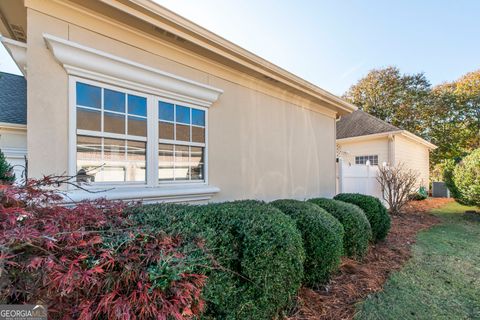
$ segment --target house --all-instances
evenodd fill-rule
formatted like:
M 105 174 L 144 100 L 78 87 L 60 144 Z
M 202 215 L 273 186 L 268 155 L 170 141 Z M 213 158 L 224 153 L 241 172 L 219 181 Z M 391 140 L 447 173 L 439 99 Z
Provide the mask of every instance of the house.
M 437 147 L 433 144 L 405 130 L 402 130 L 363 111 L 358 110 L 350 114 L 342 116 L 336 125 L 338 155 L 351 164 L 360 165 L 364 165 L 368 162 L 374 166 L 385 164 L 395 166 L 401 163 L 407 168 L 416 171 L 419 176 L 419 183 L 428 189 L 429 181 L 429 153 Z
M 0 72 L 0 149 L 4 154 L 7 160 L 13 167 L 17 179 L 22 179 L 25 167 L 25 157 L 27 154 L 27 119 L 26 82 L 24 77 L 7 73 Z
M 147 201 L 219 201 L 251 198 L 267 200 L 279 198 L 307 198 L 317 196 L 333 196 L 335 192 L 335 118 L 355 111 L 354 106 L 160 6 L 149 0 L 98 1 L 62 0 L 1 0 L 0 32 L 4 35 L 3 42 L 27 78 L 27 140 L 30 177 L 39 177 L 45 174 L 70 174 L 85 188 L 106 192 L 89 193 L 71 187 L 67 192 L 70 199 L 105 196 L 111 199 L 143 199 Z

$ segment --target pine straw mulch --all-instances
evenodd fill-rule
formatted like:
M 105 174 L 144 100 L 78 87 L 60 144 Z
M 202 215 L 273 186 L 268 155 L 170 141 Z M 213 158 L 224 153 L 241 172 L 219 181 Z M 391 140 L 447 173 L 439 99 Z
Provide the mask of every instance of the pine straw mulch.
M 338 274 L 332 277 L 331 281 L 323 288 L 317 291 L 306 288 L 301 288 L 298 300 L 298 308 L 288 320 L 345 319 L 353 319 L 355 314 L 355 304 L 371 294 L 381 290 L 390 273 L 400 269 L 405 262 L 411 257 L 410 249 L 418 232 L 439 223 L 439 219 L 428 213 L 431 209 L 442 206 L 453 200 L 438 198 L 410 202 L 405 209 L 406 213 L 401 216 L 392 216 L 392 229 L 385 241 L 371 246 L 365 259 L 361 263 L 347 258 L 343 258 Z

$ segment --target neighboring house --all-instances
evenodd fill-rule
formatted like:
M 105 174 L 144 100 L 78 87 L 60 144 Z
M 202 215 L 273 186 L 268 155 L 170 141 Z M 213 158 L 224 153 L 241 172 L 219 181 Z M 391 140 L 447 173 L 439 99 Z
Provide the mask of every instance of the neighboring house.
M 73 199 L 104 196 L 115 199 L 144 199 L 150 201 L 217 201 L 251 198 L 269 200 L 279 198 L 306 198 L 320 196 L 333 196 L 335 192 L 335 118 L 355 111 L 354 106 L 154 3 L 146 0 L 113 1 L 43 0 L 1 0 L 0 32 L 6 36 L 2 41 L 27 78 L 28 124 L 27 139 L 30 177 L 39 177 L 44 174 L 80 174 L 79 181 L 91 181 L 86 187 L 95 190 L 112 189 L 105 193 L 92 194 L 70 189 L 69 196 Z
M 358 110 L 348 115 L 342 116 L 337 122 L 337 154 L 350 164 L 361 165 L 365 165 L 369 161 L 371 165 L 396 165 L 403 163 L 406 168 L 414 170 L 419 174 L 419 184 L 428 188 L 429 182 L 429 152 L 437 147 L 433 144 L 405 130 L 402 130 L 363 111 Z
M 25 157 L 27 154 L 27 117 L 26 82 L 24 77 L 7 73 L 0 72 L 0 149 L 4 154 L 7 160 L 13 167 L 17 179 L 21 179 L 24 172 L 25 164 Z

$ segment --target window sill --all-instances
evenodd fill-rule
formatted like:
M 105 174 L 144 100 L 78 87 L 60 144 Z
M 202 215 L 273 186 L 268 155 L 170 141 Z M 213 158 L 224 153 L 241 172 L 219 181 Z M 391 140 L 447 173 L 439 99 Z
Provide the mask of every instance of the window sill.
M 163 202 L 178 202 L 209 201 L 220 189 L 216 187 L 203 184 L 199 185 L 174 185 L 154 187 L 140 186 L 120 186 L 113 189 L 96 187 L 94 188 L 89 188 L 90 192 L 83 190 L 77 189 L 69 191 L 64 194 L 65 203 L 73 203 L 85 200 L 93 200 L 103 198 L 110 200 L 141 201 L 144 203 Z

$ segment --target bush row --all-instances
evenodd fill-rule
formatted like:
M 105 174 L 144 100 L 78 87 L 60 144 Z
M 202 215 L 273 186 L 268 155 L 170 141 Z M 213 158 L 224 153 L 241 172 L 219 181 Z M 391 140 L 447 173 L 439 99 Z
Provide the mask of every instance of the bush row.
M 191 239 L 204 239 L 206 248 L 211 255 L 211 267 L 206 271 L 207 281 L 203 296 L 207 302 L 204 318 L 231 319 L 271 319 L 293 300 L 302 281 L 305 256 L 301 235 L 292 219 L 274 207 L 260 201 L 236 201 L 231 202 L 198 206 L 174 205 L 155 205 L 139 207 L 132 216 L 141 224 L 174 234 L 179 234 Z
M 345 232 L 344 235 L 343 242 L 345 254 L 350 257 L 361 260 L 365 255 L 368 249 L 369 242 L 372 238 L 372 233 L 370 224 L 364 212 L 359 207 L 342 201 L 323 198 L 318 198 L 314 199 L 310 199 L 309 201 L 322 208 L 338 219 L 343 226 Z
M 204 273 L 208 278 L 202 294 L 207 303 L 203 318 L 208 319 L 270 319 L 276 317 L 294 298 L 301 284 L 313 287 L 326 282 L 339 265 L 341 256 L 345 254 L 356 259 L 362 259 L 367 251 L 369 242 L 372 238 L 372 229 L 364 211 L 355 205 L 337 200 L 319 198 L 307 201 L 287 200 L 278 200 L 269 204 L 259 201 L 247 200 L 197 206 L 165 204 L 148 205 L 136 208 L 131 216 L 139 225 L 174 236 L 179 235 L 187 242 L 196 242 L 203 241 L 207 258 L 201 257 L 202 261 L 209 260 L 207 268 L 193 269 L 194 273 Z M 375 201 L 364 201 L 370 205 L 375 204 L 375 210 L 382 210 Z M 371 217 L 376 217 L 380 213 L 371 213 Z
M 379 241 L 384 239 L 387 235 L 390 229 L 391 225 L 391 220 L 386 208 L 381 202 L 378 198 L 366 195 L 355 193 L 345 193 L 337 195 L 334 199 L 353 204 L 361 208 L 364 212 L 371 226 L 373 239 L 375 241 Z
M 328 280 L 330 274 L 338 268 L 343 251 L 343 244 L 344 230 L 342 224 L 330 214 L 323 209 L 312 203 L 295 200 L 278 200 L 271 203 L 274 206 L 286 214 L 293 218 L 296 223 L 297 228 L 301 231 L 306 255 L 306 259 L 304 265 L 304 278 L 303 283 L 311 287 L 314 287 Z

